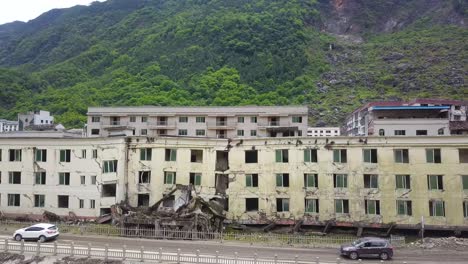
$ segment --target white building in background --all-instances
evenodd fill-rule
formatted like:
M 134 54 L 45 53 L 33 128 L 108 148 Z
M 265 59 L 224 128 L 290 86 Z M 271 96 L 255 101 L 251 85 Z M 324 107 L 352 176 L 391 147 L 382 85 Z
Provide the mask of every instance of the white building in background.
M 19 129 L 18 122 L 16 121 L 11 121 L 3 119 L 0 119 L 0 133 L 7 132 L 19 131 L 17 130 Z
M 307 136 L 312 137 L 333 137 L 340 136 L 340 128 L 338 127 L 308 127 L 307 132 Z
M 50 111 L 39 110 L 41 111 L 36 111 L 30 112 L 23 114 L 18 114 L 19 129 L 20 131 L 27 130 L 46 130 L 53 129 L 55 128 L 54 123 L 54 117 L 50 115 Z

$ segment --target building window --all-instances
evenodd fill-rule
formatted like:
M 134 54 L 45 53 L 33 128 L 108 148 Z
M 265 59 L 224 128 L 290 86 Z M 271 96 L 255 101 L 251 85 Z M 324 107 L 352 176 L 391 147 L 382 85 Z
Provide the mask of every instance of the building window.
M 79 199 L 79 208 L 84 208 L 84 200 L 83 199 Z
M 46 173 L 45 171 L 41 171 L 39 172 L 35 172 L 35 184 L 38 185 L 45 185 L 46 183 Z
M 141 122 L 144 123 L 148 122 L 147 121 L 147 118 L 149 117 L 143 116 L 141 118 Z
M 97 149 L 93 149 L 92 152 L 92 158 L 95 159 L 97 158 Z
M 317 163 L 317 149 L 305 149 L 304 152 L 304 162 L 310 162 Z
M 302 116 L 293 116 L 292 119 L 292 123 L 302 123 Z
M 441 150 L 439 149 L 426 149 L 426 157 L 427 163 L 441 163 Z
M 139 175 L 138 179 L 138 183 L 141 184 L 147 184 L 151 182 L 151 171 L 139 171 L 138 175 Z
M 431 190 L 443 190 L 443 176 L 441 175 L 428 175 L 427 177 L 428 185 L 428 189 Z
M 22 150 L 20 149 L 9 149 L 9 161 L 12 162 L 20 162 L 22 159 Z
M 468 163 L 468 149 L 458 149 L 459 153 L 459 163 Z
M 99 135 L 100 131 L 99 129 L 91 129 L 91 135 Z
M 176 183 L 176 173 L 174 172 L 170 172 L 166 171 L 165 173 L 164 171 L 164 184 L 172 185 Z
M 45 195 L 34 195 L 34 207 L 45 207 Z
M 468 201 L 464 200 L 466 201 L 463 201 L 463 212 L 464 218 L 468 218 Z
M 143 135 L 147 135 L 147 129 L 141 129 L 140 134 Z
M 99 123 L 100 121 L 100 117 L 98 116 L 92 116 L 91 119 L 92 123 Z
M 429 201 L 429 208 L 430 216 L 437 216 L 444 217 L 445 215 L 445 205 L 444 201 L 438 200 L 433 200 Z
M 70 149 L 66 149 L 64 150 L 60 150 L 60 162 L 70 162 L 71 160 L 71 151 Z
M 8 206 L 12 206 L 19 207 L 20 205 L 20 194 L 8 194 Z
M 80 178 L 80 183 L 81 185 L 85 185 L 86 183 L 86 176 L 85 175 L 81 175 Z
M 9 184 L 21 184 L 21 172 L 17 171 L 11 171 L 13 172 L 9 172 Z
M 378 163 L 377 154 L 377 149 L 363 149 L 363 154 L 364 162 L 367 163 Z
M 410 179 L 410 175 L 396 175 L 396 189 L 407 189 L 405 190 L 411 189 Z
M 188 133 L 187 129 L 179 129 L 178 131 L 178 135 L 181 136 L 187 136 L 188 134 Z
M 59 175 L 59 185 L 70 185 L 70 173 L 66 172 L 60 172 Z
M 130 116 L 130 121 L 131 123 L 135 123 L 136 121 L 136 116 Z
M 276 200 L 277 208 L 277 212 L 288 212 L 289 210 L 289 199 L 287 198 L 277 198 Z
M 244 123 L 244 118 L 245 117 L 241 116 L 236 119 L 238 119 L 238 123 Z
M 69 208 L 69 196 L 67 195 L 58 195 L 58 208 Z
M 339 163 L 347 163 L 347 150 L 345 149 L 337 149 L 333 150 L 333 158 L 334 162 Z
M 196 132 L 196 136 L 205 136 L 205 130 L 201 129 L 197 129 Z
M 379 136 L 385 136 L 385 130 L 383 129 L 379 129 Z
M 280 174 L 276 174 L 276 187 L 289 187 L 289 174 L 287 173 L 278 173 Z
M 438 135 L 444 135 L 444 128 L 440 128 L 439 130 L 438 128 Z
M 364 188 L 371 189 L 378 189 L 378 175 L 374 174 L 364 174 Z
M 90 200 L 90 208 L 93 209 L 95 208 L 95 203 L 96 205 L 95 200 Z
M 194 185 L 195 186 L 200 186 L 201 184 L 201 180 L 202 174 L 200 173 L 190 173 L 190 184 Z
M 141 206 L 149 206 L 149 194 L 138 194 L 138 201 L 137 205 L 140 207 Z
M 245 204 L 246 212 L 254 212 L 258 211 L 259 207 L 259 199 L 257 198 L 246 198 L 245 200 Z
M 304 175 L 304 187 L 307 188 L 318 188 L 318 174 L 315 174 L 307 173 L 305 174 Z
M 176 161 L 176 155 L 177 157 L 176 153 L 177 155 L 176 149 L 165 149 L 165 161 Z
M 245 153 L 245 163 L 258 163 L 258 151 L 256 150 L 246 150 Z
M 305 199 L 305 212 L 308 213 L 319 213 L 319 200 L 317 199 Z
M 250 119 L 251 123 L 257 123 L 257 117 L 256 116 L 252 116 Z
M 288 157 L 288 150 L 286 149 L 275 150 L 276 156 L 276 162 L 281 163 L 288 163 L 289 158 Z
M 36 149 L 35 152 L 35 161 L 38 162 L 46 162 L 47 160 L 47 150 L 45 149 Z
M 244 136 L 244 130 L 237 130 L 237 136 Z
M 398 200 L 396 201 L 397 215 L 413 216 L 412 215 L 412 202 L 407 200 Z
M 426 136 L 427 134 L 427 130 L 416 130 L 416 136 Z
M 91 176 L 91 185 L 96 185 L 97 183 L 97 176 Z
M 188 117 L 186 116 L 180 116 L 179 119 L 179 123 L 187 123 L 188 121 Z
M 250 136 L 257 136 L 257 131 L 255 130 L 251 130 L 250 132 Z
M 335 213 L 342 214 L 348 214 L 349 212 L 349 200 L 343 199 L 336 199 L 335 202 Z
M 152 158 L 152 148 L 143 148 L 141 149 L 140 150 L 140 160 L 145 161 L 150 161 Z
M 205 123 L 205 117 L 198 116 L 197 118 L 196 116 L 196 123 Z
M 468 175 L 463 175 L 461 176 L 462 180 L 462 186 L 463 190 L 464 190 L 468 191 Z
M 246 187 L 258 187 L 258 174 L 247 174 L 245 175 L 246 177 Z
M 346 188 L 348 187 L 347 174 L 333 174 L 334 188 Z
M 101 193 L 101 197 L 115 197 L 116 195 L 117 189 L 117 185 L 115 184 L 103 184 L 102 187 Z
M 395 163 L 409 163 L 409 158 L 408 149 L 395 149 L 394 151 L 394 155 Z
M 406 135 L 406 131 L 404 130 L 394 130 L 394 135 L 397 136 L 402 136 Z
M 190 158 L 191 162 L 194 163 L 202 163 L 203 161 L 203 150 L 196 150 L 192 149 L 191 151 Z
M 104 161 L 103 168 L 103 173 L 113 173 L 117 172 L 117 160 L 106 160 L 108 161 Z
M 365 214 L 372 215 L 380 215 L 380 201 L 378 200 L 365 200 Z
M 0 161 L 2 161 L 2 149 L 0 149 Z

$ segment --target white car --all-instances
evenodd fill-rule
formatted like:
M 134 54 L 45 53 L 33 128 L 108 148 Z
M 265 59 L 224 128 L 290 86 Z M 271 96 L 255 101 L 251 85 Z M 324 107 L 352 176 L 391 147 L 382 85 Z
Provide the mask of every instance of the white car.
M 32 226 L 16 230 L 13 236 L 14 240 L 18 241 L 25 240 L 37 240 L 41 242 L 44 242 L 48 240 L 52 240 L 59 236 L 59 231 L 57 227 L 55 225 L 46 223 L 39 223 L 41 224 L 32 225 Z

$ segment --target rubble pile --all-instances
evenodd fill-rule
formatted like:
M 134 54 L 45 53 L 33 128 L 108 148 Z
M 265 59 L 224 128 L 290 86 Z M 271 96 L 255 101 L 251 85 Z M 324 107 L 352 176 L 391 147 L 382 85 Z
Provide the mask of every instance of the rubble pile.
M 442 238 L 426 238 L 424 239 L 424 243 L 421 241 L 414 242 L 409 244 L 408 243 L 409 247 L 415 247 L 427 249 L 437 248 L 444 249 L 455 250 L 464 251 L 468 250 L 468 239 L 466 238 L 448 237 L 444 237 Z

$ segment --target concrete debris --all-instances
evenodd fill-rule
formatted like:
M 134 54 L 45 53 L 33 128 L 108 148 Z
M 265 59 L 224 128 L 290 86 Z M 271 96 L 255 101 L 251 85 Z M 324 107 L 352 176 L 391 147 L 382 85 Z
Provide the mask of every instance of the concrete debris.
M 410 243 L 407 244 L 408 247 L 416 248 L 431 249 L 435 248 L 436 249 L 447 249 L 451 250 L 464 251 L 468 250 L 468 239 L 466 238 L 448 237 L 444 237 L 442 238 L 426 238 L 424 239 L 424 243 L 421 241 Z

